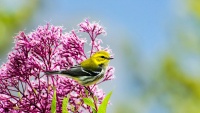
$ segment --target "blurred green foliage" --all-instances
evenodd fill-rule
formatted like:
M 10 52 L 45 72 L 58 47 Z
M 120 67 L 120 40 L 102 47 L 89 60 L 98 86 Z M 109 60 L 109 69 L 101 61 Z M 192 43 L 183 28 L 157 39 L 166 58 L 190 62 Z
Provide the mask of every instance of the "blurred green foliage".
M 148 75 L 146 75 L 148 79 L 147 84 L 144 89 L 144 94 L 136 99 L 133 98 L 133 102 L 132 103 L 136 103 L 141 104 L 137 106 L 142 106 L 147 108 L 150 100 L 154 101 L 155 103 L 159 103 L 160 106 L 164 106 L 166 111 L 172 113 L 200 113 L 200 78 L 199 73 L 193 73 L 187 68 L 187 64 L 189 61 L 186 62 L 185 56 L 194 56 L 200 59 L 200 35 L 199 31 L 200 27 L 200 0 L 186 0 L 186 7 L 189 12 L 185 12 L 187 16 L 182 19 L 189 18 L 188 23 L 175 25 L 178 29 L 174 32 L 171 33 L 173 38 L 169 38 L 169 42 L 167 46 L 168 50 L 163 53 L 165 54 L 161 56 L 162 58 L 157 59 L 154 65 L 157 69 L 149 71 L 151 77 Z M 128 67 L 134 68 L 134 72 L 137 71 L 142 74 L 143 68 L 144 67 L 137 65 L 142 63 L 141 62 L 138 56 L 138 51 L 130 49 L 132 45 L 126 42 L 123 46 L 124 57 L 126 57 L 127 64 L 130 63 Z M 123 113 L 121 112 L 128 113 L 138 111 L 134 106 L 129 106 L 121 104 L 121 107 L 117 107 L 118 113 Z M 145 78 L 139 77 L 143 80 Z M 200 64 L 197 59 L 198 64 Z M 128 70 L 133 70 L 132 68 Z M 193 15 L 191 18 L 191 14 Z
M 195 77 L 193 73 L 188 73 L 184 70 L 190 70 L 186 68 L 181 68 L 183 67 L 181 62 L 185 62 L 180 58 L 185 55 L 196 56 L 200 59 L 200 36 L 199 32 L 200 26 L 200 1 L 198 0 L 187 0 L 188 3 L 186 7 L 188 8 L 188 16 L 191 20 L 186 24 L 190 24 L 190 26 L 186 27 L 181 26 L 183 25 L 178 25 L 180 29 L 178 30 L 182 31 L 175 34 L 177 38 L 177 42 L 175 47 L 180 48 L 178 49 L 177 49 L 179 54 L 175 54 L 172 50 L 172 54 L 170 57 L 166 57 L 161 65 L 163 65 L 161 71 L 162 69 L 162 71 L 161 75 L 164 77 L 160 80 L 165 80 L 164 84 L 165 94 L 168 98 L 168 104 L 171 109 L 172 113 L 199 113 L 200 111 L 200 80 L 199 73 L 195 73 Z M 191 14 L 194 14 L 192 18 Z
M 191 13 L 193 13 L 199 20 L 200 18 L 200 1 L 198 0 L 187 0 L 188 4 L 189 9 L 190 7 Z
M 200 79 L 190 76 L 192 75 L 187 75 L 184 71 L 180 69 L 180 65 L 177 63 L 176 59 L 170 56 L 165 58 L 163 63 L 162 64 L 160 76 L 158 79 L 162 81 L 162 84 L 156 84 L 161 86 L 155 88 L 159 91 L 156 92 L 158 93 L 154 95 L 160 94 L 159 96 L 162 96 L 167 97 L 165 101 L 164 99 L 164 103 L 170 108 L 171 108 L 172 113 L 199 113 L 200 109 L 199 107 L 200 105 Z
M 15 35 L 21 27 L 27 24 L 28 20 L 30 20 L 36 8 L 37 8 L 38 0 L 34 0 L 32 1 L 28 1 L 20 7 L 13 11 L 8 10 L 3 7 L 0 8 L 0 56 L 4 53 L 5 53 L 8 48 L 9 48 L 13 41 L 13 36 L 15 36 Z M 3 5 L 1 2 L 1 6 Z M 20 1 L 19 2 L 20 4 Z

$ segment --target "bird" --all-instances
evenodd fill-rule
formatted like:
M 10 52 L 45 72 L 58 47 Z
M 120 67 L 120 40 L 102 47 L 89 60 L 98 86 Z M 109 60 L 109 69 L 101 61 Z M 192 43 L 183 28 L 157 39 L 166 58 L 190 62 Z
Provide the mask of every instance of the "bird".
M 92 55 L 91 56 L 91 57 L 81 62 L 80 64 L 76 65 L 73 66 L 68 69 L 64 70 L 54 71 L 46 71 L 45 73 L 46 75 L 50 75 L 54 74 L 63 75 L 68 77 L 71 78 L 76 81 L 80 84 L 86 87 L 92 85 L 96 83 L 102 78 L 104 77 L 106 70 L 111 59 L 113 59 L 107 51 L 101 50 L 102 51 L 98 51 Z

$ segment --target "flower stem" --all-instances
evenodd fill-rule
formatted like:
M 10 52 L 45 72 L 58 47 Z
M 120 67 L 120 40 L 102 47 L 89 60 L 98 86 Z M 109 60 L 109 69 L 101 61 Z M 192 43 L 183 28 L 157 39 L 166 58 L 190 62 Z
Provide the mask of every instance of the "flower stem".
M 94 103 L 96 111 L 98 111 L 97 103 L 95 97 L 94 99 L 94 95 L 92 95 L 92 96 Z

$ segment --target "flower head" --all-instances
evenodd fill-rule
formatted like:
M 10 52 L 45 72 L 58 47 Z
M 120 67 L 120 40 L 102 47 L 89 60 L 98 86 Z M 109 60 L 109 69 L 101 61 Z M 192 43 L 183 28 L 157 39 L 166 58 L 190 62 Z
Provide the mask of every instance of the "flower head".
M 63 33 L 63 28 L 59 26 L 55 26 L 48 24 L 44 26 L 39 26 L 36 30 L 28 34 L 21 32 L 15 37 L 15 46 L 8 56 L 8 61 L 4 64 L 2 66 L 0 70 L 0 112 L 50 112 L 51 101 L 53 94 L 53 87 L 57 88 L 56 89 L 57 99 L 57 112 L 61 112 L 62 99 L 68 95 L 70 96 L 69 103 L 71 107 L 68 107 L 68 110 L 79 113 L 85 109 L 91 112 L 91 108 L 83 103 L 82 98 L 88 96 L 85 91 L 85 88 L 73 80 L 69 78 L 60 76 L 47 76 L 42 72 L 61 69 L 68 68 L 76 64 L 78 64 L 82 61 L 87 58 L 86 52 L 84 50 L 84 46 L 86 43 L 86 39 L 78 37 L 75 31 L 71 31 L 70 33 Z M 96 37 L 105 32 L 103 28 L 99 24 L 95 23 L 91 23 L 87 20 L 78 25 L 81 27 L 79 31 L 85 32 L 89 34 L 91 40 L 91 44 L 92 48 L 90 52 L 90 55 L 99 50 L 104 49 L 100 45 L 102 41 Z M 94 85 L 89 87 L 94 93 L 94 95 L 100 100 L 95 104 L 100 104 L 104 98 L 104 94 L 103 90 L 99 89 L 97 85 Z M 102 81 L 110 80 L 113 76 L 113 67 L 109 67 L 106 74 L 104 79 Z

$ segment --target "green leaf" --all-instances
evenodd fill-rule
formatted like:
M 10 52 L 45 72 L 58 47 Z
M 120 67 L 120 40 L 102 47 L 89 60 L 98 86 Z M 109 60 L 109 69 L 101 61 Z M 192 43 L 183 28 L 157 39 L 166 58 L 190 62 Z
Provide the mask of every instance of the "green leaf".
M 88 95 L 88 91 L 85 87 L 84 90 L 87 97 Z
M 57 89 L 53 88 L 54 92 L 51 105 L 51 113 L 56 113 L 56 90 Z
M 95 101 L 98 102 L 98 100 L 97 96 L 94 96 Z
M 95 108 L 95 106 L 93 100 L 90 98 L 83 98 L 84 103 L 89 106 L 93 108 L 94 110 Z
M 91 113 L 97 113 L 97 112 L 93 107 L 92 110 L 93 112 Z
M 21 98 L 21 94 L 22 93 L 18 92 L 18 96 L 21 100 L 22 96 Z
M 65 98 L 65 96 L 62 103 L 62 113 L 69 113 L 67 109 L 67 105 L 68 105 L 69 98 Z
M 106 110 L 108 102 L 112 94 L 112 90 L 108 95 L 107 94 L 103 101 L 99 107 L 98 112 L 96 113 L 106 113 Z
M 70 105 L 70 109 L 72 112 L 73 113 L 75 112 L 75 107 L 72 105 Z
M 37 91 L 34 87 L 33 90 L 36 95 L 37 93 Z

